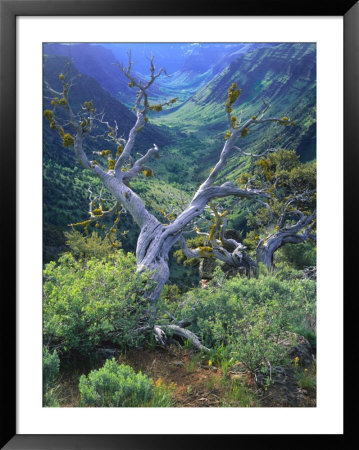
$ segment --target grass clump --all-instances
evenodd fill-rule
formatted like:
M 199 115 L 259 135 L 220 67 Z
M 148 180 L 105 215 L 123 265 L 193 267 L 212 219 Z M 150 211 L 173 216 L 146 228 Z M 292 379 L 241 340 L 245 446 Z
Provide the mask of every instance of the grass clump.
M 57 378 L 59 373 L 60 361 L 55 349 L 52 354 L 47 347 L 43 347 L 43 405 L 47 407 L 59 407 L 58 395 L 59 387 L 56 383 Z
M 297 375 L 297 382 L 299 386 L 303 389 L 310 391 L 314 391 L 316 388 L 316 376 L 315 369 L 313 368 L 310 369 L 306 368 L 302 370 L 301 369 Z
M 223 407 L 254 407 L 259 406 L 258 399 L 254 391 L 238 380 L 231 380 L 227 382 L 225 387 L 226 389 L 222 404 Z

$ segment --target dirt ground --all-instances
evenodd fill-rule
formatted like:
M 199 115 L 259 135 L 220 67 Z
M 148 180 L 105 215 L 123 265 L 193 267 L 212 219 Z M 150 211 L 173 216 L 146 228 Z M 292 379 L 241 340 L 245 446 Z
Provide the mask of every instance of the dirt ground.
M 171 348 L 139 349 L 117 357 L 118 362 L 132 366 L 136 372 L 141 371 L 158 383 L 173 386 L 174 407 L 219 407 L 223 406 L 250 407 L 312 407 L 316 406 L 315 392 L 303 390 L 290 377 L 284 382 L 275 383 L 265 388 L 256 384 L 254 378 L 240 363 L 230 369 L 226 374 L 219 368 L 211 364 L 205 356 L 201 356 L 190 349 Z M 76 373 L 63 373 L 61 382 L 63 402 L 61 406 L 68 407 L 79 407 L 79 399 L 78 382 L 80 371 Z M 240 386 L 243 391 L 241 395 L 233 396 L 233 385 Z M 100 368 L 103 363 L 99 363 Z
M 223 400 L 225 396 L 226 387 L 223 382 L 224 375 L 220 369 L 214 366 L 209 366 L 208 359 L 204 358 L 201 360 L 193 351 L 173 348 L 169 350 L 161 349 L 143 351 L 139 350 L 132 352 L 120 361 L 130 365 L 137 371 L 141 370 L 155 381 L 160 380 L 167 385 L 174 383 L 176 387 L 174 391 L 175 406 L 180 407 L 215 407 L 222 406 Z M 246 375 L 242 374 L 244 380 Z M 227 375 L 231 378 L 231 373 Z M 247 378 L 246 382 L 251 381 Z

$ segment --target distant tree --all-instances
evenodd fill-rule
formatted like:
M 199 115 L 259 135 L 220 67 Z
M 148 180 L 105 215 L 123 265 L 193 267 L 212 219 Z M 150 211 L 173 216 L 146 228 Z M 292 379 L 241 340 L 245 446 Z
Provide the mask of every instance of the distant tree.
M 136 99 L 133 110 L 136 116 L 135 122 L 127 137 L 119 136 L 119 128 L 117 123 L 111 124 L 106 121 L 104 112 L 97 112 L 91 100 L 84 101 L 81 110 L 76 112 L 72 110 L 70 92 L 74 82 L 69 75 L 69 70 L 58 75 L 63 89 L 57 91 L 45 82 L 46 88 L 52 108 L 43 111 L 51 129 L 58 134 L 65 148 L 73 147 L 78 161 L 83 168 L 89 170 L 102 181 L 103 185 L 113 196 L 115 204 L 106 210 L 102 192 L 90 201 L 89 218 L 81 223 L 86 229 L 91 225 L 96 226 L 103 219 L 112 215 L 115 219 L 112 231 L 116 232 L 116 223 L 119 219 L 118 214 L 123 210 L 127 211 L 140 228 L 136 251 L 137 271 L 151 271 L 150 281 L 144 295 L 151 306 L 147 326 L 143 326 L 144 331 L 153 330 L 158 341 L 165 342 L 167 331 L 186 337 L 198 348 L 203 348 L 196 336 L 171 317 L 172 324 L 158 326 L 156 322 L 157 312 L 157 303 L 162 289 L 169 277 L 169 252 L 176 243 L 184 241 L 183 234 L 193 221 L 201 215 L 208 204 L 215 199 L 229 197 L 236 197 L 240 199 L 271 199 L 271 193 L 262 186 L 255 187 L 249 182 L 243 189 L 232 182 L 220 182 L 219 178 L 230 156 L 234 151 L 244 153 L 235 144 L 259 126 L 276 123 L 285 126 L 293 124 L 288 117 L 265 117 L 270 105 L 265 103 L 258 113 L 249 118 L 237 117 L 233 114 L 232 107 L 240 95 L 241 91 L 234 82 L 229 88 L 225 108 L 229 128 L 224 137 L 224 144 L 216 164 L 182 212 L 173 218 L 166 224 L 160 222 L 146 207 L 142 200 L 131 187 L 131 181 L 138 176 L 152 177 L 152 170 L 148 165 L 151 157 L 159 157 L 159 149 L 155 143 L 145 154 L 138 157 L 133 153 L 137 135 L 148 121 L 148 116 L 151 111 L 157 112 L 174 103 L 176 98 L 160 104 L 150 104 L 147 92 L 159 76 L 167 72 L 162 68 L 156 72 L 153 56 L 150 60 L 149 78 L 147 82 L 136 80 L 132 72 L 133 63 L 130 54 L 127 66 L 119 65 L 123 75 L 127 77 L 129 87 L 136 88 Z M 86 141 L 102 142 L 100 149 L 90 159 L 85 150 Z M 201 254 L 217 256 L 221 252 L 215 247 L 205 246 L 198 250 Z

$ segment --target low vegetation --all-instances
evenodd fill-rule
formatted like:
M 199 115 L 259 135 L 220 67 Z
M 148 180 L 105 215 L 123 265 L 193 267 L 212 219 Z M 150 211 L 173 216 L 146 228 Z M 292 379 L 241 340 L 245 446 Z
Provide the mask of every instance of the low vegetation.
M 44 270 L 44 342 L 48 343 L 44 350 L 44 405 L 49 407 L 60 406 L 185 406 L 192 400 L 198 406 L 246 406 L 261 406 L 261 392 L 255 382 L 259 375 L 270 385 L 271 371 L 276 367 L 294 367 L 296 385 L 315 396 L 315 367 L 303 368 L 288 356 L 288 348 L 282 345 L 290 333 L 294 336 L 298 333 L 307 337 L 315 349 L 315 307 L 316 285 L 314 281 L 294 278 L 283 279 L 280 269 L 270 274 L 265 268 L 251 279 L 239 275 L 229 278 L 218 266 L 212 280 L 203 288 L 199 287 L 182 293 L 172 285 L 167 286 L 159 304 L 162 312 L 158 317 L 159 323 L 168 319 L 168 315 L 175 315 L 177 319 L 189 322 L 189 327 L 209 349 L 209 353 L 195 352 L 187 339 L 174 339 L 168 350 L 170 359 L 155 371 L 157 346 L 152 336 L 138 333 L 146 303 L 140 301 L 143 290 L 143 276 L 135 275 L 135 257 L 120 250 L 114 254 L 111 250 L 100 258 L 89 256 L 81 258 L 70 252 L 65 253 L 58 261 L 47 264 Z M 65 381 L 71 373 L 75 401 L 68 402 L 68 388 Z M 73 250 L 75 254 L 79 244 L 76 240 Z M 77 371 L 71 370 L 76 360 Z M 116 358 L 106 359 L 112 354 L 117 354 Z M 60 359 L 64 369 L 59 371 Z M 291 345 L 296 345 L 295 337 Z

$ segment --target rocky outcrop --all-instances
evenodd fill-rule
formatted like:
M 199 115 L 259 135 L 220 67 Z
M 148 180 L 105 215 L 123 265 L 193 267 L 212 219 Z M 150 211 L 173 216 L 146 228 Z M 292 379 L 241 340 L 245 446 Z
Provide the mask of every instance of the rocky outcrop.
M 317 274 L 316 267 L 317 266 L 311 266 L 309 267 L 305 267 L 302 272 L 302 278 L 311 280 L 316 281 Z
M 292 360 L 296 359 L 296 363 L 304 367 L 310 367 L 315 361 L 313 353 L 313 350 L 309 341 L 302 336 L 295 333 L 287 332 L 285 340 L 281 343 L 283 347 L 287 349 L 287 353 L 288 357 Z

